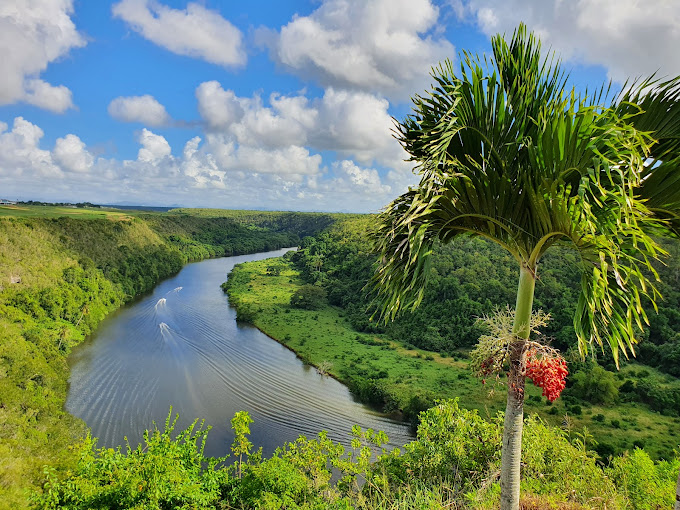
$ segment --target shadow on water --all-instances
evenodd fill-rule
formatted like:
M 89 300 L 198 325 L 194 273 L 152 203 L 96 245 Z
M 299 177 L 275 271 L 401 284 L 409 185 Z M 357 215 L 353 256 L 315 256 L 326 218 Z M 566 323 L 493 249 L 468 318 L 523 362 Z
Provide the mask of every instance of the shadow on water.
M 253 419 L 251 440 L 256 447 L 262 446 L 265 454 L 303 434 L 310 437 L 325 429 L 331 439 L 348 444 L 352 424 L 386 431 L 393 445 L 401 445 L 411 439 L 407 425 L 387 417 L 357 402 L 345 386 L 305 364 L 292 352 L 254 328 L 237 325 L 234 311 L 219 286 L 236 263 L 283 255 L 285 250 L 209 260 L 187 265 L 175 276 L 159 284 L 152 293 L 125 307 L 102 323 L 92 338 L 74 350 L 70 357 L 71 373 L 67 410 L 87 422 L 102 447 L 123 444 L 126 435 L 133 447 L 153 421 L 162 426 L 171 406 L 180 416 L 178 427 L 186 427 L 198 416 L 212 426 L 206 447 L 206 455 L 219 456 L 226 454 L 233 439 L 229 423 L 236 411 L 247 410 Z

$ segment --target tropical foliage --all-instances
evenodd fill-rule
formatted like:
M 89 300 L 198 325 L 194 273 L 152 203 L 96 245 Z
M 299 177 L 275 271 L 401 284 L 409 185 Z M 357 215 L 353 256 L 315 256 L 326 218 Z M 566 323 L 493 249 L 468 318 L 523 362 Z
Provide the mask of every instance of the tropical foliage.
M 448 339 L 464 326 L 479 328 L 473 317 L 446 313 L 452 303 L 474 301 L 479 310 L 491 310 L 508 301 L 502 295 L 513 293 L 516 273 L 486 292 L 486 285 L 498 276 L 517 269 L 493 244 L 477 239 L 469 239 L 438 247 L 433 259 L 432 278 L 421 307 L 413 313 L 405 313 L 387 326 L 385 334 L 354 329 L 352 324 L 375 326 L 364 312 L 355 308 L 360 295 L 344 294 L 344 289 L 360 290 L 370 276 L 370 256 L 361 251 L 367 240 L 359 236 L 365 220 L 340 221 L 328 231 L 304 242 L 308 248 L 288 253 L 284 258 L 245 263 L 234 268 L 229 279 L 229 297 L 237 312 L 255 310 L 254 325 L 296 352 L 300 358 L 339 379 L 362 401 L 391 412 L 399 410 L 402 417 L 416 423 L 418 412 L 432 406 L 436 399 L 459 397 L 461 406 L 494 414 L 502 405 L 502 388 L 493 377 L 488 377 L 484 386 L 470 375 L 469 347 L 452 347 Z M 581 360 L 576 347 L 568 304 L 574 310 L 578 287 L 577 271 L 572 293 L 568 276 L 576 271 L 555 261 L 554 270 L 548 270 L 547 258 L 537 288 L 537 303 L 559 303 L 550 309 L 557 312 L 544 328 L 555 338 L 553 345 L 567 352 L 569 375 L 562 396 L 552 404 L 540 395 L 541 391 L 528 384 L 525 405 L 530 413 L 536 413 L 550 425 L 578 429 L 586 425 L 598 443 L 594 447 L 606 463 L 609 456 L 642 446 L 653 459 L 672 459 L 678 445 L 680 416 L 674 399 L 680 388 L 680 380 L 635 362 L 623 362 L 621 370 L 617 372 L 612 357 Z M 311 280 L 347 306 L 327 305 L 317 311 L 291 307 L 290 297 Z M 619 397 L 612 402 L 598 403 L 597 394 L 573 383 L 577 378 L 592 375 L 599 361 L 603 369 L 601 381 L 613 381 Z M 306 251 L 312 248 L 316 239 L 324 243 L 326 250 L 321 272 L 305 270 Z M 363 280 L 352 280 L 353 268 L 365 263 L 362 257 L 369 258 Z M 269 269 L 273 264 L 282 267 L 280 276 L 271 276 Z M 431 347 L 435 340 L 444 343 L 439 352 Z M 566 343 L 558 343 L 555 330 Z M 420 339 L 424 341 L 416 348 L 413 343 Z M 553 255 L 570 254 L 554 250 Z
M 638 87 L 622 94 L 620 103 L 608 108 L 606 94 L 582 95 L 566 88 L 566 77 L 558 62 L 542 55 L 540 42 L 521 25 L 508 43 L 501 35 L 492 38 L 492 58 L 462 54 L 459 75 L 447 61 L 433 71 L 434 88 L 427 95 L 414 97 L 414 113 L 397 126 L 399 140 L 412 159 L 421 178 L 419 185 L 391 202 L 379 217 L 373 240 L 381 257 L 373 280 L 379 315 L 389 320 L 404 308 L 416 308 L 423 298 L 434 242 L 449 242 L 457 236 L 482 236 L 498 244 L 514 257 L 520 270 L 512 337 L 500 355 L 508 375 L 508 394 L 505 418 L 501 478 L 501 509 L 519 509 L 520 457 L 525 376 L 530 368 L 526 357 L 539 348 L 529 340 L 531 314 L 539 261 L 555 243 L 566 243 L 579 253 L 582 263 L 581 290 L 573 323 L 580 353 L 585 356 L 592 344 L 608 344 L 617 366 L 620 354 L 634 353 L 636 334 L 648 320 L 642 305 L 643 297 L 654 301 L 660 296 L 652 281 L 657 277 L 651 261 L 666 253 L 650 235 L 666 232 L 668 216 L 676 203 L 675 194 L 658 191 L 675 179 L 678 127 L 672 107 L 678 92 L 677 80 L 661 84 L 660 89 L 644 94 Z M 647 116 L 661 113 L 654 124 L 635 116 Z M 643 125 L 657 127 L 650 132 L 638 129 Z M 646 112 L 631 100 L 645 104 Z
M 502 431 L 502 415 L 487 421 L 474 412 L 459 408 L 457 401 L 445 401 L 422 413 L 416 439 L 400 450 L 385 450 L 385 433 L 354 428 L 345 445 L 331 441 L 323 431 L 315 438 L 302 437 L 279 448 L 270 458 L 263 458 L 259 451 L 252 452 L 247 436 L 250 416 L 239 412 L 232 422 L 235 437 L 232 458 L 204 458 L 203 449 L 208 431 L 194 425 L 176 434 L 170 415 L 164 428 L 145 432 L 143 445 L 135 449 L 100 449 L 89 436 L 77 447 L 78 462 L 72 471 L 60 475 L 47 468 L 42 490 L 34 494 L 33 501 L 39 509 L 80 508 L 158 509 L 167 508 L 360 509 L 393 509 L 414 510 L 464 507 L 491 508 L 497 505 L 499 453 Z M 611 468 L 601 468 L 590 449 L 592 443 L 587 431 L 570 437 L 559 429 L 548 427 L 536 418 L 530 418 L 524 430 L 525 451 L 522 460 L 525 467 L 523 486 L 527 508 L 582 508 L 635 509 L 668 508 L 672 503 L 675 477 L 680 461 L 653 463 L 642 449 L 616 459 Z
M 106 315 L 139 294 L 150 290 L 159 280 L 175 273 L 188 261 L 213 256 L 245 253 L 296 245 L 301 236 L 335 220 L 325 215 L 308 215 L 293 213 L 267 213 L 267 225 L 246 223 L 259 213 L 244 216 L 231 211 L 209 216 L 193 216 L 187 213 L 155 214 L 122 214 L 102 213 L 102 219 L 86 215 L 69 218 L 51 211 L 53 217 L 0 218 L 0 508 L 16 508 L 25 503 L 25 488 L 35 483 L 42 475 L 42 466 L 49 463 L 57 469 L 71 468 L 75 459 L 68 454 L 68 445 L 85 432 L 84 424 L 64 411 L 69 371 L 66 358 L 73 347 L 83 341 Z

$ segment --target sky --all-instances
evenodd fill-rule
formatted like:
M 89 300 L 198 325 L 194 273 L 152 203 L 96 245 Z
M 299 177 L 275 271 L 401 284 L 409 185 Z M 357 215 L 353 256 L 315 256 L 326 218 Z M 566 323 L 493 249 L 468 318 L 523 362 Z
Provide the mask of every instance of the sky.
M 656 73 L 660 76 L 680 76 L 680 0 L 296 0 L 204 1 L 164 0 L 1 0 L 0 5 L 0 177 L 0 198 L 57 202 L 310 211 L 376 212 L 417 182 L 406 154 L 392 135 L 394 123 L 410 113 L 412 95 L 425 93 L 431 84 L 430 69 L 446 58 L 459 62 L 459 52 L 490 53 L 490 38 L 497 33 L 511 34 L 521 21 L 538 34 L 545 46 L 559 55 L 577 90 L 594 89 L 610 79 L 616 89 L 628 79 Z

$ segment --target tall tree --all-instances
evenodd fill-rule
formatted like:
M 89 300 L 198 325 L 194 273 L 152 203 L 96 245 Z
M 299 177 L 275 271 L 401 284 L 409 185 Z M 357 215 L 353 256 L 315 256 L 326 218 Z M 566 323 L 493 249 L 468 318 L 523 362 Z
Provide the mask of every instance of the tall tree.
M 650 262 L 665 254 L 650 234 L 667 231 L 667 195 L 647 183 L 661 165 L 651 163 L 655 138 L 642 127 L 641 107 L 632 103 L 647 97 L 656 106 L 659 91 L 645 95 L 642 91 L 650 82 L 628 89 L 609 107 L 601 106 L 609 97 L 604 87 L 591 96 L 566 88 L 567 76 L 554 56 L 541 56 L 540 41 L 521 24 L 509 43 L 501 36 L 493 37 L 491 58 L 462 53 L 459 76 L 448 60 L 432 71 L 433 87 L 426 95 L 414 97 L 414 112 L 397 125 L 397 138 L 411 157 L 421 178 L 419 185 L 392 201 L 379 216 L 373 239 L 381 258 L 373 280 L 380 314 L 387 321 L 403 309 L 417 307 L 423 297 L 433 245 L 463 235 L 482 236 L 504 247 L 518 262 L 520 273 L 512 334 L 505 346 L 509 372 L 501 471 L 501 509 L 518 509 L 525 372 L 534 290 L 541 256 L 556 243 L 568 244 L 580 254 L 583 264 L 581 291 L 574 322 L 580 352 L 585 355 L 593 344 L 609 346 L 617 363 L 621 354 L 634 353 L 635 334 L 647 320 L 641 300 L 659 298 L 652 281 L 656 274 Z M 677 82 L 668 82 L 663 90 L 677 91 Z M 655 211 L 652 196 L 657 196 L 659 206 Z M 640 196 L 645 187 L 649 203 Z

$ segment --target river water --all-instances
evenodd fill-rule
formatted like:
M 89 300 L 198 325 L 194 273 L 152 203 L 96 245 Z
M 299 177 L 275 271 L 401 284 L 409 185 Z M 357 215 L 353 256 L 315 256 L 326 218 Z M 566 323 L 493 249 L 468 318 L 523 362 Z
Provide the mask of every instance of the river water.
M 251 441 L 268 455 L 285 442 L 294 440 L 301 434 L 312 437 L 322 430 L 328 431 L 330 438 L 348 445 L 352 424 L 383 430 L 389 435 L 391 445 L 401 445 L 411 439 L 407 426 L 382 415 L 355 401 L 348 389 L 332 378 L 319 375 L 314 368 L 304 364 L 292 352 L 253 327 L 236 324 L 234 311 L 219 286 L 235 264 L 282 255 L 287 249 L 273 252 L 208 260 L 187 265 L 174 277 L 160 283 L 150 295 L 123 308 L 103 321 L 92 338 L 75 349 L 69 359 L 71 374 L 67 410 L 87 423 L 101 446 L 114 447 L 124 443 L 125 436 L 134 447 L 154 421 L 162 427 L 170 408 L 179 415 L 178 427 L 184 428 L 199 417 L 212 426 L 206 446 L 206 455 L 221 456 L 227 454 L 233 438 L 229 423 L 236 411 L 247 410 L 253 419 Z

